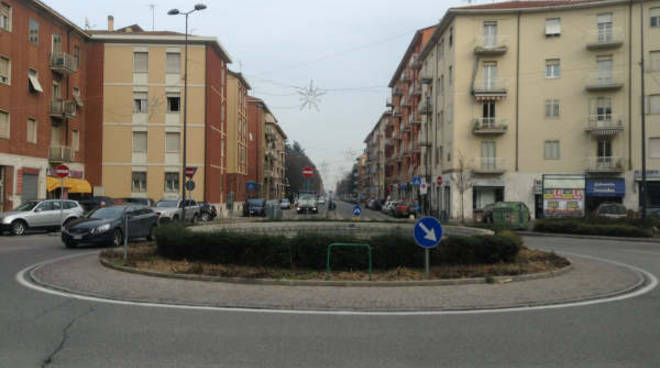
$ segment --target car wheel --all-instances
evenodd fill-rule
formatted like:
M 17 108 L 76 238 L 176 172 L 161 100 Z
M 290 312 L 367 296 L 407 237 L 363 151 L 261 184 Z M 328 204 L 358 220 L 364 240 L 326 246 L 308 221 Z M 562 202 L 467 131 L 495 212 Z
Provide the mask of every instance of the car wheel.
M 197 223 L 198 219 L 198 217 L 196 213 L 195 216 L 194 214 L 191 220 L 191 224 L 193 224 L 193 225 Z
M 173 215 L 172 221 L 176 222 L 177 220 L 178 222 L 178 218 L 179 219 L 177 215 L 175 215 L 174 217 Z
M 210 219 L 209 214 L 205 213 L 202 213 L 200 217 L 200 219 L 202 222 L 206 222 L 210 221 Z
M 122 233 L 121 230 L 117 229 L 116 229 L 113 234 L 112 248 L 113 247 L 120 247 L 123 243 L 124 238 Z
M 18 236 L 24 235 L 24 234 L 27 229 L 27 225 L 24 221 L 20 220 L 17 220 L 11 223 L 11 231 L 13 235 Z
M 156 227 L 157 226 L 153 225 L 150 230 L 149 235 L 145 238 L 149 241 L 154 241 L 155 239 L 155 233 Z
M 65 221 L 63 224 L 64 228 L 65 227 L 77 218 L 70 218 L 66 220 Z

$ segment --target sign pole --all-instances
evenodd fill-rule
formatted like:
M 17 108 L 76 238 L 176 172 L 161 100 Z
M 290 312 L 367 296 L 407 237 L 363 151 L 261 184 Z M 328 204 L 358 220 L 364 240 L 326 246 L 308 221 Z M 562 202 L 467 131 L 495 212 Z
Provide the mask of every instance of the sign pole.
M 63 222 L 63 209 L 64 185 L 65 185 L 64 181 L 64 177 L 61 177 L 60 196 L 60 210 L 59 219 L 60 227 L 60 231 L 62 230 Z
M 426 278 L 429 279 L 430 279 L 430 250 L 429 248 L 425 248 L 425 270 Z
M 127 260 L 127 253 L 128 233 L 128 219 L 127 208 L 125 208 L 124 211 L 124 229 L 123 256 L 124 260 Z

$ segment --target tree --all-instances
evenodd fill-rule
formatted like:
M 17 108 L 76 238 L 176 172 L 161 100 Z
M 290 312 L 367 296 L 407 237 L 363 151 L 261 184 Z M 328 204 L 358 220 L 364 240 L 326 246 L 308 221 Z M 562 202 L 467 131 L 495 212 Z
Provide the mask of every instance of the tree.
M 313 178 L 311 179 L 311 189 L 319 194 L 323 192 L 323 180 L 311 159 L 307 156 L 304 149 L 300 143 L 295 140 L 292 145 L 286 145 L 286 160 L 285 175 L 288 182 L 290 191 L 296 193 L 305 190 L 305 179 L 302 175 L 302 172 L 305 167 L 312 167 L 315 173 Z
M 456 180 L 456 186 L 459 191 L 461 198 L 460 208 L 461 210 L 461 223 L 465 223 L 464 210 L 464 197 L 465 193 L 468 189 L 472 188 L 472 176 L 471 171 L 463 154 L 459 150 L 458 155 L 458 166 L 457 170 L 455 174 Z

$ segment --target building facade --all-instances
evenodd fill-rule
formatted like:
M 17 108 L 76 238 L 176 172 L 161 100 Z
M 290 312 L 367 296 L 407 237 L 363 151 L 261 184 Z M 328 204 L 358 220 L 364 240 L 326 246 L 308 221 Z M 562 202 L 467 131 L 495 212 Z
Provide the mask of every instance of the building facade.
M 471 216 L 486 205 L 500 200 L 525 202 L 534 216 L 589 212 L 604 201 L 620 202 L 630 209 L 639 210 L 640 192 L 642 103 L 646 110 L 646 161 L 648 165 L 650 207 L 660 207 L 660 120 L 660 1 L 645 1 L 642 20 L 639 2 L 603 0 L 585 1 L 506 2 L 450 9 L 437 26 L 428 44 L 421 52 L 424 103 L 420 105 L 423 137 L 422 163 L 429 171 L 431 209 L 454 219 Z M 556 195 L 574 198 L 565 209 L 566 201 L 554 200 Z M 553 183 L 563 178 L 573 182 L 562 187 Z M 641 83 L 643 77 L 646 85 L 646 96 L 642 96 Z M 644 70 L 640 69 L 642 53 L 646 62 Z M 644 31 L 644 46 L 641 50 L 641 27 Z
M 367 164 L 367 177 L 365 180 L 365 194 L 366 198 L 383 199 L 387 197 L 388 193 L 385 188 L 385 169 L 386 163 L 385 158 L 386 140 L 391 140 L 391 135 L 388 139 L 385 134 L 386 128 L 389 124 L 391 116 L 391 111 L 386 111 L 380 118 L 372 130 L 367 136 L 364 142 L 366 144 Z
M 248 198 L 262 198 L 265 192 L 263 186 L 264 181 L 263 166 L 264 162 L 265 118 L 266 114 L 270 114 L 267 105 L 260 99 L 248 96 L 248 103 L 248 173 L 246 186 Z
M 109 16 L 108 31 L 91 31 L 91 57 L 97 68 L 94 72 L 101 73 L 89 81 L 94 84 L 94 96 L 100 102 L 99 111 L 87 121 L 90 128 L 88 134 L 88 147 L 93 153 L 89 155 L 87 165 L 96 168 L 96 172 L 88 177 L 94 186 L 94 193 L 115 197 L 148 197 L 156 200 L 165 197 L 180 197 L 183 183 L 183 130 L 185 98 L 184 87 L 185 48 L 183 34 L 172 32 L 146 32 L 136 25 L 114 30 L 114 20 Z M 189 37 L 187 108 L 187 166 L 198 168 L 194 178 L 196 185 L 190 196 L 197 200 L 218 204 L 224 203 L 226 126 L 226 66 L 231 60 L 216 38 Z
M 227 124 L 226 135 L 227 139 L 226 154 L 227 170 L 225 190 L 226 190 L 227 204 L 232 206 L 232 210 L 239 211 L 247 197 L 248 157 L 248 93 L 250 86 L 241 73 L 235 73 L 228 70 L 227 81 Z
M 286 161 L 286 153 L 285 148 L 287 137 L 282 129 L 272 115 L 268 115 L 265 125 L 265 142 L 266 146 L 264 150 L 265 154 L 264 159 L 264 180 L 266 192 L 265 199 L 283 199 L 286 195 L 286 179 L 285 175 Z

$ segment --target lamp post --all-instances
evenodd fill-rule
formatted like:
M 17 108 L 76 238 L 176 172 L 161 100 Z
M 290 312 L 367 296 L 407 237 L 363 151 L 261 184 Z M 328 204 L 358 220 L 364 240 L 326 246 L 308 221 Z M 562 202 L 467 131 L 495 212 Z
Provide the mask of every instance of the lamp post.
M 187 12 L 182 12 L 177 9 L 172 9 L 166 14 L 171 15 L 185 15 L 185 39 L 184 84 L 184 100 L 183 109 L 184 107 L 183 116 L 183 156 L 181 181 L 185 182 L 185 173 L 187 165 L 187 106 L 188 96 L 187 92 L 188 86 L 188 42 L 189 44 L 188 35 L 188 19 L 189 15 L 197 11 L 205 10 L 208 7 L 204 4 L 195 4 L 193 9 Z M 182 184 L 182 196 L 183 202 L 181 220 L 185 222 L 186 186 Z

